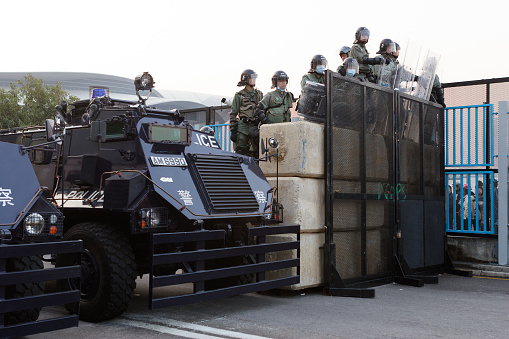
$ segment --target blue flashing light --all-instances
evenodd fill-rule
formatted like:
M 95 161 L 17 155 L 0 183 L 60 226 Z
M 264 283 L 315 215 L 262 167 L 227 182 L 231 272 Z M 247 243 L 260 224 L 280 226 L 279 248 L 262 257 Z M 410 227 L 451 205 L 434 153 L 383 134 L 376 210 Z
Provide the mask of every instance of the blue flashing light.
M 96 97 L 101 97 L 106 96 L 106 89 L 102 88 L 94 88 L 92 94 L 92 99 Z

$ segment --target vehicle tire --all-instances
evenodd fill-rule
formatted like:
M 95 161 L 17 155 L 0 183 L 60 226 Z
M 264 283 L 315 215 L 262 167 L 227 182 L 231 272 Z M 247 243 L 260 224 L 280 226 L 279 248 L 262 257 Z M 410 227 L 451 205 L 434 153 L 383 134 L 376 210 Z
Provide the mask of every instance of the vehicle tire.
M 110 225 L 92 222 L 85 222 L 74 226 L 64 234 L 64 240 L 83 240 L 83 247 L 81 265 L 82 269 L 81 294 L 79 313 L 80 320 L 92 322 L 98 322 L 114 318 L 125 312 L 133 296 L 136 285 L 136 266 L 132 249 L 126 237 Z M 71 256 L 57 255 L 56 267 L 67 266 L 76 264 L 76 258 Z M 77 280 L 59 280 L 59 287 L 63 290 L 76 289 Z M 70 304 L 65 307 L 72 313 L 76 313 L 76 304 Z
M 5 291 L 6 295 L 6 299 L 9 299 L 25 297 L 44 294 L 45 282 L 34 282 L 32 283 L 27 283 L 7 286 Z M 35 270 L 44 268 L 42 257 L 38 256 L 26 256 L 18 258 L 8 259 L 6 270 L 8 272 L 13 272 Z M 30 309 L 11 312 L 5 314 L 5 325 L 11 325 L 28 322 L 35 321 L 38 319 L 41 309 L 42 308 L 30 308 Z

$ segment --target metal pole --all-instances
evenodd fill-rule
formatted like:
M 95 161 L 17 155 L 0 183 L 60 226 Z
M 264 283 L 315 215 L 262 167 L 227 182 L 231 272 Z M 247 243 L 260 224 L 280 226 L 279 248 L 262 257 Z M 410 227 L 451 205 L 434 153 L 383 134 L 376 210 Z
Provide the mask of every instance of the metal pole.
M 508 215 L 507 210 L 508 204 L 508 187 L 507 183 L 508 175 L 508 120 L 507 116 L 509 111 L 508 108 L 508 101 L 500 101 L 499 104 L 499 182 L 498 221 L 498 263 L 501 265 L 508 265 Z

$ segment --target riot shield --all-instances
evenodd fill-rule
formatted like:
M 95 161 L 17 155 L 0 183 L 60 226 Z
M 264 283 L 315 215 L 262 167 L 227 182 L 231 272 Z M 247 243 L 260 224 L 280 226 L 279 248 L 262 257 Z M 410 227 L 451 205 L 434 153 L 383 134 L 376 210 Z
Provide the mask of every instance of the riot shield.
M 426 50 L 425 57 L 420 64 L 418 75 L 417 83 L 410 94 L 422 99 L 429 100 L 434 79 L 440 58 L 440 55 L 430 50 Z
M 398 74 L 399 65 L 394 62 L 389 63 L 388 65 L 384 63 L 380 68 L 379 66 L 379 71 L 377 75 L 376 73 L 377 79 L 377 84 L 381 86 L 386 87 L 393 89 L 395 88 L 396 79 Z
M 404 51 L 400 57 L 401 61 L 396 78 L 394 88 L 398 90 L 403 93 L 411 93 L 414 86 L 414 82 L 415 76 L 417 72 L 419 61 L 421 53 L 421 47 L 412 42 L 407 41 L 404 47 Z

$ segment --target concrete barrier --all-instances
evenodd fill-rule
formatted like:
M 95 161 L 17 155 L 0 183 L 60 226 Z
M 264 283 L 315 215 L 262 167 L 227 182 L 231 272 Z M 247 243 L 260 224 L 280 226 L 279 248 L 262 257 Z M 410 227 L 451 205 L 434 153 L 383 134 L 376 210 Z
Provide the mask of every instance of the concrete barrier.
M 325 233 L 301 233 L 300 238 L 300 283 L 286 287 L 283 289 L 296 290 L 320 286 L 324 284 L 324 262 L 323 247 L 325 240 Z M 266 254 L 266 261 L 275 261 L 296 258 L 296 249 L 290 251 L 270 252 Z M 287 269 L 267 272 L 265 277 L 269 280 L 277 279 L 291 276 L 296 274 L 296 268 L 289 268 Z M 272 243 L 286 241 L 291 241 L 296 239 L 296 235 L 280 235 L 276 236 L 267 236 L 266 243 Z
M 279 180 L 279 201 L 283 204 L 284 210 L 284 224 L 297 224 L 301 225 L 301 232 L 314 231 L 319 231 L 323 232 L 325 223 L 325 184 L 324 179 L 293 177 L 281 177 Z M 276 178 L 268 178 L 270 186 L 276 186 Z
M 288 123 L 270 124 L 262 125 L 260 129 L 260 140 L 265 140 L 266 138 L 275 137 L 279 142 L 279 177 L 286 177 L 324 178 L 324 162 L 323 158 L 324 148 L 324 126 L 320 124 L 303 121 Z M 274 157 L 271 162 L 260 162 L 260 166 L 266 177 L 272 177 L 276 176 L 277 168 Z M 269 154 L 273 154 L 277 151 L 269 148 Z
M 260 135 L 261 141 L 274 136 L 279 142 L 279 177 L 286 177 L 324 178 L 324 125 L 305 121 L 299 121 L 293 123 L 271 124 L 262 125 L 260 129 Z M 341 128 L 334 128 L 333 151 L 337 160 L 334 164 L 333 178 L 344 180 L 360 180 L 360 133 L 354 130 Z M 389 162 L 386 141 L 383 136 L 367 133 L 365 142 L 368 147 L 366 157 L 366 173 L 368 181 L 386 181 L 389 177 Z M 260 167 L 267 177 L 276 176 L 277 169 L 275 161 L 260 162 Z M 274 154 L 276 150 L 270 149 L 268 154 Z M 389 155 L 393 156 L 391 148 Z

